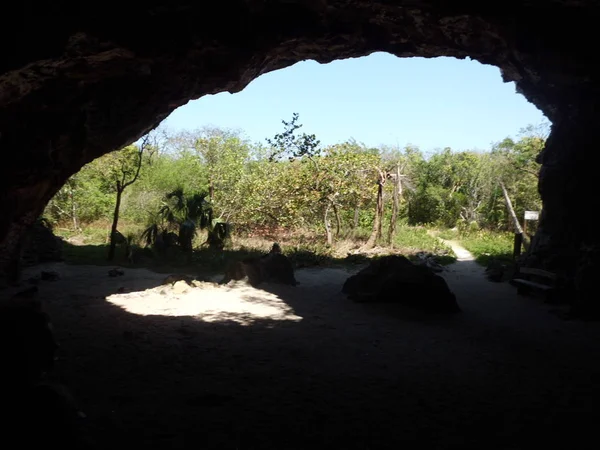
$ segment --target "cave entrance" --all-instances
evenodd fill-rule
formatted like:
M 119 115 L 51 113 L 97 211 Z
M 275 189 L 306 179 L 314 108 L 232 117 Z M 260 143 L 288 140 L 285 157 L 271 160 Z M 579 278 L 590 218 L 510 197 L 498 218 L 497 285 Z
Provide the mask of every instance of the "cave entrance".
M 462 271 L 448 272 L 448 280 L 466 314 L 458 318 L 435 318 L 406 315 L 386 306 L 353 304 L 339 295 L 339 287 L 348 273 L 336 268 L 338 279 L 314 277 L 314 269 L 299 269 L 300 288 L 283 288 L 277 299 L 248 298 L 257 305 L 271 300 L 273 315 L 257 319 L 260 310 L 224 311 L 247 320 L 233 320 L 225 314 L 210 314 L 216 321 L 194 319 L 196 311 L 181 309 L 177 315 L 160 309 L 140 310 L 140 291 L 162 281 L 160 277 L 148 278 L 140 268 L 126 266 L 124 275 L 109 278 L 110 266 L 96 273 L 95 285 L 87 281 L 79 266 L 69 266 L 73 273 L 43 287 L 66 355 L 59 365 L 61 373 L 75 389 L 92 422 L 92 437 L 103 443 L 155 448 L 196 446 L 198 440 L 213 448 L 309 448 L 340 445 L 347 448 L 398 446 L 410 442 L 450 448 L 489 445 L 490 440 L 499 448 L 511 447 L 515 441 L 542 444 L 588 439 L 589 431 L 571 411 L 592 409 L 599 399 L 597 390 L 589 389 L 589 374 L 597 372 L 598 329 L 560 321 L 550 314 L 541 314 L 538 305 L 518 299 L 507 284 L 493 284 L 481 276 L 467 285 L 462 278 L 465 272 L 483 270 L 473 258 L 455 249 Z M 464 158 L 457 173 L 451 170 L 454 152 L 440 152 L 441 156 L 429 155 L 419 164 L 440 185 L 422 186 L 419 214 L 451 211 L 453 195 L 461 190 L 451 183 L 474 167 L 474 159 Z M 438 230 L 444 234 L 431 235 L 418 219 L 409 224 L 407 211 L 406 235 L 414 247 L 445 239 L 477 237 L 482 228 L 467 217 L 461 227 Z M 248 204 L 252 193 L 270 194 L 291 202 L 275 205 L 279 217 L 294 212 L 294 197 L 278 191 L 294 185 L 283 175 L 274 185 L 242 191 Z M 323 260 L 307 246 L 323 246 L 323 229 L 317 227 L 318 242 L 306 237 L 296 256 L 300 264 L 321 264 Z M 198 154 L 190 151 L 189 158 L 156 182 L 167 185 L 179 176 L 193 174 Z M 294 186 L 309 197 L 315 178 L 306 175 L 314 164 L 309 160 L 292 174 L 306 176 Z M 144 189 L 134 182 L 123 202 L 144 201 Z M 113 290 L 119 301 L 108 301 L 91 294 L 95 286 Z M 354 153 L 339 151 L 343 155 L 374 157 L 370 143 Z M 222 134 L 202 136 L 207 150 L 221 142 Z M 97 155 L 116 142 L 125 142 L 135 131 L 97 147 Z M 145 212 L 150 212 L 164 197 L 146 198 Z M 318 133 L 302 110 L 303 131 Z M 497 150 L 508 158 L 514 145 L 506 141 Z M 358 225 L 375 223 L 359 208 Z M 355 208 L 342 217 L 343 223 L 354 223 Z M 234 135 L 228 148 L 234 156 L 239 144 Z M 168 297 L 170 308 L 190 305 Z M 71 276 L 78 279 L 77 291 L 68 291 Z M 159 113 L 152 111 L 140 123 L 147 123 Z M 256 170 L 260 158 L 248 158 Z M 391 143 L 406 155 L 404 144 Z M 122 286 L 131 279 L 139 285 Z M 491 207 L 490 217 L 501 214 Z M 281 231 L 270 226 L 265 233 Z M 331 178 L 342 183 L 349 177 Z M 283 159 L 277 165 L 294 164 Z M 490 240 L 493 247 L 503 243 Z M 315 213 L 303 217 L 321 217 Z
M 543 147 L 549 126 L 542 113 L 516 91 L 514 83 L 504 83 L 497 67 L 453 58 L 399 58 L 382 52 L 365 57 L 337 61 L 322 65 L 310 60 L 261 76 L 239 93 L 206 96 L 174 111 L 155 132 L 154 148 L 146 152 L 140 179 L 123 193 L 119 230 L 138 247 L 139 261 L 144 261 L 142 235 L 151 222 L 176 235 L 179 231 L 176 220 L 169 224 L 158 212 L 169 202 L 165 197 L 181 188 L 180 202 L 202 192 L 212 203 L 215 216 L 234 226 L 234 239 L 263 239 L 262 251 L 274 240 L 306 252 L 297 263 L 308 266 L 323 259 L 335 260 L 391 252 L 435 259 L 435 263 L 448 264 L 459 256 L 450 246 L 463 244 L 484 267 L 494 260 L 510 262 L 513 226 L 500 185 L 505 184 L 517 217 L 542 207 L 537 188 L 537 154 Z M 67 182 L 44 211 L 69 240 L 69 257 L 96 262 L 103 259 L 114 206 L 114 186 L 106 183 L 107 170 L 114 170 L 101 157 Z M 381 216 L 378 220 L 378 183 L 383 179 Z M 300 112 L 295 128 L 281 125 Z M 128 264 L 126 249 L 122 249 L 117 262 Z M 375 219 L 380 221 L 380 234 L 373 239 Z M 294 131 L 281 140 L 274 139 L 286 130 Z M 77 244 L 88 246 L 81 258 L 73 254 L 84 251 Z M 299 239 L 288 240 L 294 232 Z M 206 240 L 197 238 L 196 246 Z

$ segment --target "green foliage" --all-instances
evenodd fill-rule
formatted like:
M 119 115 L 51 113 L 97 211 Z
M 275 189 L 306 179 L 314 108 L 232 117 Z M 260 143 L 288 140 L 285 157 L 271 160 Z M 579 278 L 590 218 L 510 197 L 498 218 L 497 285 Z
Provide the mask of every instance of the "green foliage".
M 537 188 L 539 164 L 535 161 L 545 142 L 542 137 L 533 135 L 534 129 L 530 128 L 521 131 L 521 138 L 516 142 L 508 138 L 495 145 L 491 152 L 481 153 L 469 151 L 455 152 L 448 148 L 426 159 L 416 159 L 413 164 L 414 182 L 417 188 L 409 194 L 408 220 L 410 224 L 434 224 L 446 227 L 468 224 L 493 229 L 510 229 L 511 225 L 500 186 L 501 181 L 505 183 L 518 217 L 522 218 L 525 210 L 541 210 L 541 201 Z
M 166 194 L 157 215 L 159 222 L 151 223 L 143 233 L 142 237 L 147 245 L 151 244 L 156 245 L 162 237 L 164 244 L 168 246 L 166 240 L 168 231 L 176 230 L 178 243 L 184 251 L 191 252 L 197 231 L 213 227 L 213 210 L 206 193 L 197 193 L 185 194 L 182 187 Z
M 433 236 L 429 234 L 426 228 L 419 227 L 401 226 L 396 235 L 395 242 L 395 246 L 401 249 L 412 251 L 425 251 L 440 255 L 447 255 L 455 258 L 455 256 L 451 248 Z
M 303 126 L 297 123 L 299 117 L 299 113 L 294 113 L 290 122 L 282 121 L 284 128 L 283 132 L 275 135 L 273 139 L 266 139 L 267 143 L 271 146 L 271 153 L 268 160 L 272 162 L 282 157 L 286 157 L 291 160 L 295 158 L 319 156 L 320 151 L 318 147 L 320 143 L 314 134 L 309 135 L 304 133 L 296 137 L 295 132 Z
M 371 148 L 353 140 L 322 147 L 314 134 L 300 133 L 299 115 L 295 113 L 290 121 L 283 121 L 283 131 L 267 141 L 267 145 L 249 142 L 238 130 L 206 128 L 169 134 L 144 157 L 139 179 L 124 192 L 121 207 L 123 223 L 119 229 L 133 223 L 132 232 L 139 236 L 146 227 L 145 237 L 152 243 L 163 233 L 175 233 L 180 241 L 178 245 L 197 252 L 201 241 L 198 231 L 204 229 L 210 242 L 226 242 L 233 232 L 267 229 L 283 233 L 308 231 L 321 238 L 298 253 L 298 261 L 314 259 L 310 254 L 327 255 L 336 248 L 326 247 L 326 230 L 330 232 L 334 247 L 346 238 L 358 244 L 367 240 L 374 225 L 379 176 L 385 173 L 383 228 L 389 227 L 392 215 L 392 196 L 397 172 L 400 180 L 398 224 L 393 246 L 411 251 L 423 250 L 443 254 L 449 251 L 418 225 L 457 228 L 457 232 L 443 231 L 439 236 L 473 240 L 491 230 L 505 232 L 512 227 L 499 183 L 504 182 L 519 218 L 527 210 L 542 210 L 537 187 L 538 155 L 545 142 L 545 135 L 533 126 L 523 130 L 516 139 L 504 139 L 486 152 L 442 150 L 426 157 L 417 146 Z M 51 222 L 73 230 L 84 228 L 86 242 L 107 243 L 108 226 L 90 232 L 85 224 L 110 218 L 114 208 L 116 182 L 133 175 L 131 171 L 138 147 L 132 146 L 95 160 L 73 176 L 48 204 L 45 215 Z
M 460 235 L 458 229 L 454 228 L 455 229 L 444 229 L 437 231 L 436 230 L 436 235 L 440 238 L 446 240 L 455 240 L 459 239 Z
M 475 256 L 477 262 L 486 266 L 491 259 L 502 260 L 512 262 L 512 255 L 514 234 L 505 232 L 504 233 L 484 231 L 473 233 L 467 233 L 460 238 L 460 243 L 470 252 Z
M 75 228 L 79 228 L 79 222 L 88 223 L 104 217 L 109 217 L 114 207 L 114 193 L 105 185 L 103 175 L 90 164 L 83 167 L 81 171 L 67 180 L 65 184 L 49 202 L 44 212 L 44 216 L 54 223 L 69 223 Z

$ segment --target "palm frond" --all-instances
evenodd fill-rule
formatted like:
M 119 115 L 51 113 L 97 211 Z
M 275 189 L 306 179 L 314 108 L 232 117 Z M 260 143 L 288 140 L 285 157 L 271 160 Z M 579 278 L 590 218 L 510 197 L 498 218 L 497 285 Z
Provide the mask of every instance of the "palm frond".
M 143 242 L 144 242 L 145 246 L 149 246 L 153 245 L 156 241 L 157 235 L 158 237 L 159 228 L 157 224 L 151 224 L 149 227 L 144 230 L 141 236 Z

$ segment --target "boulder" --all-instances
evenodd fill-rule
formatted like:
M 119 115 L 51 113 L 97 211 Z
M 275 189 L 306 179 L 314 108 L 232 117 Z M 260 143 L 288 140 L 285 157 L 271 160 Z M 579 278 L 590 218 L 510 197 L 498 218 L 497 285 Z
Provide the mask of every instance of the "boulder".
M 49 262 L 58 262 L 63 261 L 63 239 L 54 235 L 52 227 L 48 221 L 40 219 L 33 224 L 28 233 L 25 239 L 21 256 L 21 262 L 23 266 L 32 266 L 40 263 Z
M 290 260 L 282 253 L 279 244 L 275 243 L 270 252 L 258 258 L 247 258 L 243 260 L 232 263 L 227 269 L 224 277 L 221 283 L 227 283 L 233 280 L 234 281 L 244 280 L 251 285 L 255 287 L 264 282 L 284 284 L 295 286 L 299 284 L 295 278 L 293 266 Z
M 402 255 L 391 255 L 374 260 L 368 266 L 346 280 L 341 291 L 354 301 L 363 302 L 398 303 L 418 309 L 435 312 L 452 313 L 460 311 L 455 295 L 449 288 L 445 280 L 440 276 L 434 273 L 427 267 L 423 265 L 415 265 Z
M 294 271 L 292 264 L 286 256 L 279 252 L 271 252 L 260 259 L 259 264 L 261 268 L 261 273 L 264 281 L 290 285 L 295 286 L 299 284 L 295 278 Z
M 173 293 L 177 295 L 182 294 L 183 294 L 189 291 L 190 287 L 190 285 L 184 280 L 180 280 L 173 283 L 172 287 Z

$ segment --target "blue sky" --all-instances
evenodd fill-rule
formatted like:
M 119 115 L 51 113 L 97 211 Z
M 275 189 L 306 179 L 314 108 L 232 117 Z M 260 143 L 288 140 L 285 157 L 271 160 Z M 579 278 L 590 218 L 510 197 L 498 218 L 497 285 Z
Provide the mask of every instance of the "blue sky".
M 199 128 L 206 125 L 241 129 L 248 139 L 261 142 L 282 130 L 281 119 L 289 120 L 294 112 L 299 113 L 304 133 L 314 133 L 325 146 L 353 138 L 370 146 L 414 144 L 426 152 L 448 146 L 456 150 L 484 150 L 507 136 L 516 136 L 522 127 L 547 121 L 542 113 L 515 90 L 515 83 L 504 83 L 498 68 L 473 61 L 450 58 L 400 58 L 384 53 L 376 53 L 366 57 L 336 61 L 325 65 L 306 60 L 287 68 L 265 74 L 252 82 L 242 91 L 234 94 L 222 93 L 203 97 L 177 109 L 163 123 L 170 130 Z

